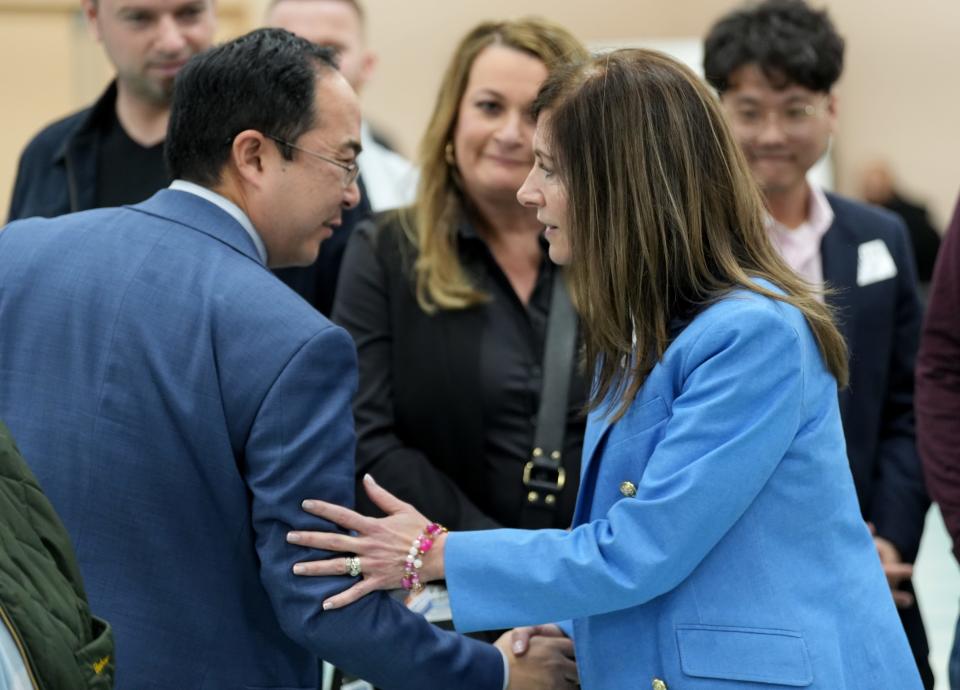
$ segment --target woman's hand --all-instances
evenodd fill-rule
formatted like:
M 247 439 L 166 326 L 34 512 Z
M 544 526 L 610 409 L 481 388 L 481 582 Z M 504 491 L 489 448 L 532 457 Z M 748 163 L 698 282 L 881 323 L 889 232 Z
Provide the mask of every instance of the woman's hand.
M 400 500 L 375 483 L 369 474 L 363 477 L 364 488 L 371 500 L 387 515 L 382 519 L 367 517 L 345 507 L 317 500 L 305 500 L 302 505 L 305 511 L 357 533 L 353 536 L 329 532 L 295 531 L 287 533 L 288 542 L 307 547 L 343 553 L 343 557 L 296 563 L 292 571 L 298 575 L 315 576 L 350 575 L 350 564 L 347 554 L 356 554 L 363 578 L 351 587 L 323 602 L 323 609 L 341 608 L 376 590 L 400 589 L 404 570 L 404 564 L 414 541 L 422 532 L 429 521 L 412 506 Z M 437 535 L 430 551 L 421 557 L 424 563 L 420 571 L 420 578 L 423 583 L 443 577 L 443 550 L 446 534 Z

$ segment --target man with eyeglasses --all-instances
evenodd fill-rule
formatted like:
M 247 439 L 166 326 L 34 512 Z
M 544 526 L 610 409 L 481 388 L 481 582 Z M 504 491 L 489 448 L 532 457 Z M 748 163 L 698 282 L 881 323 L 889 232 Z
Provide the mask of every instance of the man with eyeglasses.
M 343 221 L 334 236 L 322 245 L 317 261 L 309 266 L 280 269 L 276 273 L 279 278 L 302 296 L 324 315 L 331 315 L 341 265 L 347 242 L 355 226 L 373 213 L 407 205 L 413 201 L 417 174 L 411 163 L 382 144 L 377 138 L 366 120 L 361 120 L 361 142 L 364 150 L 359 157 L 361 199 L 356 207 L 344 213 Z M 285 29 L 314 43 L 331 49 L 341 72 L 359 96 L 376 68 L 377 56 L 368 46 L 366 40 L 366 13 L 359 0 L 270 0 L 266 16 L 266 26 Z
M 285 540 L 290 529 L 335 529 L 300 509 L 302 499 L 318 496 L 347 507 L 353 503 L 355 438 L 351 405 L 357 377 L 353 340 L 280 282 L 266 269 L 308 264 L 358 198 L 356 158 L 361 148 L 359 103 L 328 52 L 283 30 L 264 28 L 192 58 L 177 79 L 165 150 L 174 183 L 139 205 L 16 221 L 0 231 L 0 358 L 0 412 L 74 542 L 91 607 L 111 622 L 117 642 L 116 684 L 122 688 L 319 688 L 321 658 L 388 689 L 456 688 L 476 690 L 565 687 L 561 665 L 570 641 L 543 637 L 519 660 L 510 653 L 507 635 L 494 647 L 439 629 L 391 598 L 374 594 L 343 610 L 323 611 L 323 601 L 363 576 L 363 559 L 347 559 L 341 578 L 300 578 L 292 570 L 307 552 Z
M 833 87 L 842 72 L 844 44 L 825 11 L 815 11 L 801 0 L 768 0 L 730 12 L 714 25 L 705 40 L 704 67 L 706 78 L 718 91 L 730 123 L 766 200 L 769 237 L 786 262 L 811 284 L 827 289 L 820 293 L 834 311 L 850 352 L 850 384 L 839 396 L 849 460 L 864 519 L 872 525 L 879 555 L 926 688 L 933 685 L 926 637 L 910 580 L 929 503 L 914 439 L 913 374 L 921 317 L 915 270 L 905 226 L 898 216 L 822 190 L 807 178 L 807 173 L 826 153 L 837 124 L 838 99 Z
M 107 57 L 116 70 L 116 78 L 93 105 L 45 127 L 26 147 L 20 160 L 7 220 L 36 216 L 52 217 L 66 213 L 143 201 L 170 182 L 162 157 L 175 76 L 189 58 L 211 46 L 216 26 L 213 0 L 81 0 L 82 11 L 92 35 L 102 44 Z

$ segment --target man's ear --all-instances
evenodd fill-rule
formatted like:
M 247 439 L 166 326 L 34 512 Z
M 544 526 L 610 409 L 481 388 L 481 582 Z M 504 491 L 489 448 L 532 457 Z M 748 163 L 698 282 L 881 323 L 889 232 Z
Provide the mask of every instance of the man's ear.
M 264 135 L 257 130 L 247 129 L 235 136 L 231 146 L 229 164 L 243 181 L 256 187 L 261 186 L 264 173 L 271 157 L 280 155 L 278 150 L 269 143 Z
M 830 124 L 830 134 L 836 134 L 838 125 L 839 111 L 839 96 L 835 91 L 831 90 L 828 94 L 827 108 L 826 111 Z
M 219 15 L 217 11 L 217 0 L 207 0 L 209 7 L 208 11 L 212 14 L 213 27 L 215 32 L 217 31 L 220 25 L 219 20 Z M 214 38 L 214 46 L 217 42 L 216 36 Z
M 94 0 L 81 0 L 82 12 L 87 24 L 88 28 L 92 35 L 98 42 L 102 41 L 98 23 L 98 19 L 99 7 Z
M 360 88 L 367 83 L 374 73 L 379 61 L 379 55 L 373 51 L 364 48 L 361 64 L 361 79 Z

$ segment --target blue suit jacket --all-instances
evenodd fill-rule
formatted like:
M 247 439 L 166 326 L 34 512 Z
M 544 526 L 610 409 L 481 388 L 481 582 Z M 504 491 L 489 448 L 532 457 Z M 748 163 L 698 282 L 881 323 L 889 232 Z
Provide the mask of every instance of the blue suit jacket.
M 861 519 L 845 454 L 834 378 L 827 372 L 811 332 L 796 308 L 742 290 L 706 309 L 681 332 L 652 371 L 626 415 L 613 425 L 604 407 L 591 413 L 584 448 L 582 481 L 573 531 L 451 533 L 446 546 L 446 573 L 455 622 L 463 631 L 572 618 L 583 686 L 592 689 L 649 687 L 654 677 L 683 690 L 715 688 L 805 687 L 834 690 L 916 689 L 921 686 L 870 536 Z
M 356 384 L 355 352 L 350 338 L 273 277 L 260 262 L 243 228 L 218 207 L 188 193 L 164 190 L 139 206 L 85 212 L 49 220 L 33 219 L 10 224 L 0 236 L 0 411 L 74 540 L 92 609 L 113 623 L 116 639 L 118 689 L 318 688 L 321 656 L 386 688 L 501 688 L 502 660 L 496 649 L 439 630 L 384 596 L 371 596 L 338 612 L 322 612 L 321 600 L 351 583 L 347 578 L 301 578 L 290 573 L 293 562 L 316 555 L 285 543 L 289 528 L 331 528 L 300 511 L 300 500 L 314 495 L 339 504 L 353 503 L 354 434 L 350 404 Z
M 821 243 L 824 278 L 833 291 L 827 302 L 836 309 L 839 327 L 850 349 L 850 384 L 840 395 L 840 405 L 849 459 L 864 519 L 873 522 L 879 534 L 894 543 L 906 561 L 915 561 L 929 504 L 916 445 L 913 400 L 913 374 L 922 317 L 908 232 L 901 219 L 892 213 L 831 194 L 827 197 L 836 217 Z M 858 285 L 859 246 L 878 239 L 885 244 L 896 267 L 896 276 Z

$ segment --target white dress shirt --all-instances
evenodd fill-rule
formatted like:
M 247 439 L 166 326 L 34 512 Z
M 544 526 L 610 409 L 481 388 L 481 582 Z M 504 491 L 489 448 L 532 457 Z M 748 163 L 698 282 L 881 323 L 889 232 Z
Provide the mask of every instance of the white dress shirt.
M 406 159 L 376 142 L 373 137 L 368 123 L 364 120 L 361 124 L 361 139 L 362 151 L 357 160 L 370 206 L 372 211 L 376 212 L 410 205 L 414 199 L 418 177 L 417 169 Z
M 249 218 L 238 206 L 225 197 L 209 189 L 188 181 L 179 179 L 173 181 L 169 188 L 173 190 L 182 191 L 198 196 L 219 207 L 236 220 L 244 229 L 253 241 L 262 264 L 267 265 L 267 252 L 264 244 Z

